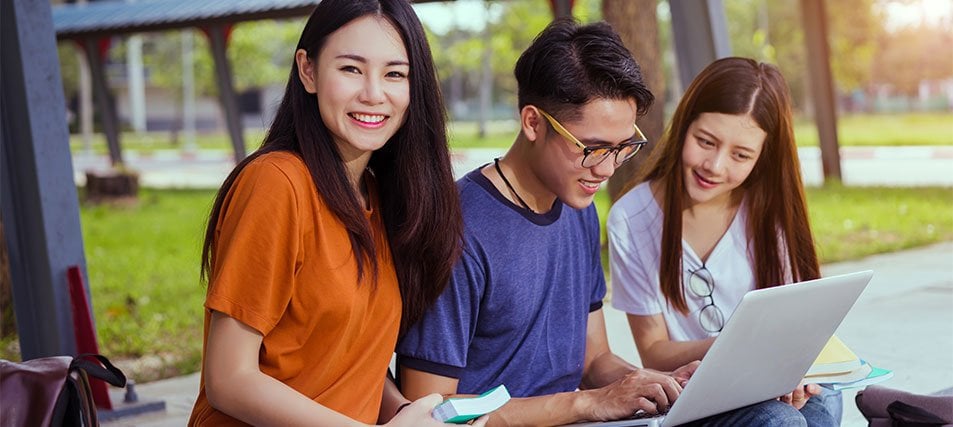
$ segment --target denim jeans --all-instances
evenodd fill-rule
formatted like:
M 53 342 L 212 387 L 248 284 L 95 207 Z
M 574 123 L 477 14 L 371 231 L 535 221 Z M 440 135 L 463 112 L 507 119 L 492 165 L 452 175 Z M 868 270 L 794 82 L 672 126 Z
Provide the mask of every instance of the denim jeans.
M 836 391 L 821 387 L 822 393 L 819 395 L 811 398 L 809 402 L 816 400 L 820 402 L 826 409 L 838 426 L 842 422 L 843 406 L 843 397 L 841 391 Z
M 839 425 L 839 421 L 835 420 L 819 398 L 815 397 L 809 400 L 807 404 L 799 411 L 789 404 L 774 400 L 766 401 L 713 416 L 687 424 L 694 427 L 763 426 L 769 427 L 796 426 L 826 427 Z

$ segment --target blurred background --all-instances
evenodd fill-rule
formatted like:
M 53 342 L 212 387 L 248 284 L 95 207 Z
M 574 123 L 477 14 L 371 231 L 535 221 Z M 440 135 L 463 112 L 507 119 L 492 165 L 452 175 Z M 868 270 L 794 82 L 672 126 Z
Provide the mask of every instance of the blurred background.
M 953 107 L 953 2 L 946 0 L 843 0 L 826 3 L 832 73 L 835 81 L 838 111 L 845 117 L 907 113 L 920 117 L 949 113 Z M 474 141 L 467 131 L 475 127 L 483 135 L 513 131 L 504 124 L 516 117 L 513 67 L 519 54 L 553 17 L 548 0 L 518 0 L 502 1 L 460 0 L 415 5 L 427 30 L 451 119 L 462 134 L 454 146 L 509 145 L 509 141 Z M 213 61 L 207 39 L 196 30 L 149 33 L 110 39 L 106 62 L 107 78 L 117 109 L 126 145 L 133 149 L 140 140 L 145 148 L 178 147 L 225 148 L 225 127 L 218 105 Z M 722 0 L 732 55 L 751 57 L 778 65 L 789 82 L 798 116 L 808 127 L 812 115 L 806 63 L 807 57 L 799 2 L 774 2 L 763 0 Z M 305 18 L 278 21 L 262 20 L 239 23 L 231 29 L 228 52 L 244 128 L 249 134 L 266 128 L 284 89 L 291 55 Z M 82 108 L 84 63 L 79 45 L 67 40 L 57 44 L 74 147 L 105 151 L 101 137 L 83 138 Z M 682 92 L 676 68 L 668 1 L 659 1 L 656 10 L 661 66 L 665 83 L 663 96 L 665 111 L 670 112 Z M 574 2 L 573 16 L 584 23 L 603 19 L 603 1 L 581 0 Z M 204 138 L 183 137 L 185 101 L 194 95 L 194 129 Z M 904 133 L 881 137 L 902 139 L 904 144 L 922 144 L 930 141 L 898 136 L 918 133 L 915 119 Z M 857 141 L 847 138 L 845 145 L 883 143 L 869 136 Z M 798 142 L 808 145 L 817 143 L 811 132 L 804 132 Z M 94 112 L 92 133 L 98 131 L 98 118 Z

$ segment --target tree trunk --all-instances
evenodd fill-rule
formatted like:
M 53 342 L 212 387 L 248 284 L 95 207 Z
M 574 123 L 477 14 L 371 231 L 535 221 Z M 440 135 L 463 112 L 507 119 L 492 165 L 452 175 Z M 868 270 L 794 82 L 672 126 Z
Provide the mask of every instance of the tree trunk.
M 492 36 L 489 19 L 490 13 L 490 1 L 484 1 L 486 22 L 483 32 L 483 51 L 481 71 L 479 85 L 479 106 L 478 137 L 481 139 L 486 138 L 488 134 L 487 126 L 490 119 L 492 101 L 493 77 L 491 61 L 492 59 Z
M 664 131 L 665 80 L 663 72 L 662 55 L 660 49 L 656 9 L 657 5 L 656 0 L 604 0 L 602 5 L 604 17 L 620 36 L 625 46 L 629 49 L 640 66 L 647 85 L 657 99 L 647 114 L 639 119 L 638 124 L 649 141 L 646 147 L 634 158 L 617 170 L 609 182 L 609 191 L 612 201 L 616 200 L 628 186 L 639 170 L 650 151 L 661 137 Z
M 2 219 L 0 222 L 0 338 L 5 338 L 16 335 L 17 331 L 13 307 L 12 290 L 12 284 L 6 240 L 3 229 Z M 0 352 L 1 355 L 6 352 Z

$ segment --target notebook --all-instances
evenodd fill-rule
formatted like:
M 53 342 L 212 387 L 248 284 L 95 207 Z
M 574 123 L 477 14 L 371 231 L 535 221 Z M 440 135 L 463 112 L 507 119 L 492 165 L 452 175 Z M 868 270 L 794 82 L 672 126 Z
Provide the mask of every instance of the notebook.
M 462 424 L 498 409 L 511 399 L 506 386 L 502 384 L 476 397 L 466 398 L 452 398 L 448 399 L 436 407 L 432 412 L 433 418 L 439 421 L 446 423 Z
M 673 426 L 697 420 L 781 396 L 794 390 L 867 285 L 873 275 L 873 271 L 864 271 L 753 291 L 746 294 L 667 415 L 646 418 L 597 423 L 583 423 L 576 426 Z
M 862 367 L 862 362 L 836 335 L 831 337 L 805 376 L 806 378 L 851 372 Z

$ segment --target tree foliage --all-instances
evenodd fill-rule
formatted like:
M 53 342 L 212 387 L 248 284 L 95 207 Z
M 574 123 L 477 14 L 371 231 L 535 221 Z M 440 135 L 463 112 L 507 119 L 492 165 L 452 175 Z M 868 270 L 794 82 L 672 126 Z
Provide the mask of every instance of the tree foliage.
M 879 50 L 876 55 L 873 76 L 874 82 L 891 86 L 899 93 L 913 96 L 917 94 L 921 80 L 939 80 L 953 77 L 953 54 L 950 46 L 953 46 L 953 33 L 934 26 L 920 25 L 922 26 L 900 28 L 895 33 L 882 35 Z
M 787 80 L 797 105 L 803 105 L 807 89 L 807 55 L 818 54 L 806 50 L 802 18 L 799 1 L 778 2 L 763 0 L 726 0 L 724 4 L 733 54 L 750 57 L 775 64 L 781 69 Z M 858 88 L 870 81 L 873 61 L 878 39 L 882 31 L 883 19 L 875 6 L 875 0 L 840 0 L 825 2 L 832 73 L 838 89 L 845 92 Z
M 68 102 L 71 95 L 78 91 L 79 83 L 79 69 L 80 63 L 78 57 L 82 52 L 78 45 L 72 42 L 61 42 L 57 44 L 57 50 L 64 93 Z
M 304 23 L 301 19 L 286 21 L 262 20 L 237 24 L 231 32 L 227 51 L 236 90 L 241 91 L 251 88 L 283 83 L 287 78 L 299 34 Z M 150 84 L 175 91 L 181 91 L 183 66 L 182 45 L 182 34 L 179 30 L 149 35 L 144 47 L 143 60 L 149 72 Z M 214 63 L 207 37 L 200 31 L 194 29 L 193 46 L 194 73 L 196 88 L 199 94 L 212 95 L 217 94 Z
M 488 7 L 491 55 L 490 62 L 493 73 L 494 96 L 495 104 L 516 105 L 516 84 L 513 69 L 520 54 L 530 45 L 537 34 L 554 19 L 549 0 L 523 0 L 518 1 L 488 1 Z M 476 97 L 484 50 L 486 46 L 482 32 L 452 26 L 446 33 L 438 34 L 428 30 L 428 38 L 441 81 L 447 82 L 454 78 L 463 80 L 465 98 Z M 600 0 L 576 0 L 573 9 L 574 17 L 581 22 L 590 22 L 601 19 Z
M 260 87 L 273 84 L 282 84 L 286 82 L 294 57 L 294 51 L 305 22 L 304 18 L 283 21 L 266 20 L 241 23 L 235 27 L 230 39 L 228 53 L 233 72 L 236 89 L 243 90 L 253 87 Z

